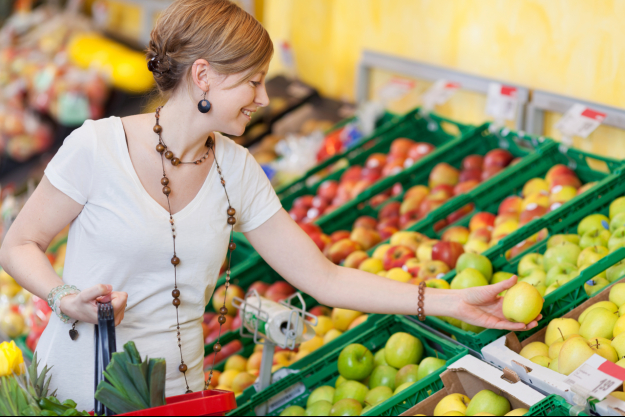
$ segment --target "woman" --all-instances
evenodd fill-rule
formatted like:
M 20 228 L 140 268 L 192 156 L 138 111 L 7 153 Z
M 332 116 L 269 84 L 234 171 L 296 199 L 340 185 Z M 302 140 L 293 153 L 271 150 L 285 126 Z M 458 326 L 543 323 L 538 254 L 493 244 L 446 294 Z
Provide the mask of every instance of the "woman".
M 167 358 L 167 396 L 204 389 L 202 315 L 214 289 L 220 267 L 228 249 L 231 226 L 243 233 L 262 256 L 283 278 L 325 305 L 373 313 L 417 315 L 419 288 L 330 263 L 284 210 L 263 171 L 247 151 L 215 131 L 241 136 L 254 111 L 269 104 L 264 82 L 274 47 L 266 31 L 255 19 L 227 0 L 177 0 L 164 12 L 153 31 L 147 58 L 160 92 L 168 99 L 157 113 L 87 122 L 70 136 L 46 169 L 44 178 L 9 231 L 0 252 L 0 263 L 23 287 L 57 307 L 38 345 L 40 363 L 55 367 L 52 384 L 61 399 L 73 398 L 83 410 L 93 405 L 93 325 L 96 321 L 96 301 L 112 301 L 115 310 L 118 346 L 133 339 L 142 355 Z M 521 331 L 526 326 L 505 321 L 497 294 L 515 284 L 515 278 L 497 285 L 460 291 L 425 289 L 424 310 L 426 315 L 455 317 L 478 326 Z M 63 281 L 56 275 L 44 253 L 53 236 L 71 222 Z

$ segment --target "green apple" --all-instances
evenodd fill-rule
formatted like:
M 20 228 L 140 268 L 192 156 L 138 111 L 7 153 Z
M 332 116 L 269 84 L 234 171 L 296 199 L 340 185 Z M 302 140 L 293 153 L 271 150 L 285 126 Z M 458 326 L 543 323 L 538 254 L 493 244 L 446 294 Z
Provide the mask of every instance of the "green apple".
M 395 368 L 388 366 L 383 365 L 375 368 L 372 373 L 369 383 L 369 388 L 371 389 L 383 386 L 387 387 L 391 390 L 394 390 L 396 388 L 395 381 L 396 376 L 398 372 Z
M 536 269 L 540 270 L 544 270 L 543 255 L 534 253 L 524 256 L 519 263 L 518 268 L 518 276 L 522 278 L 527 276 L 531 274 Z
M 610 221 L 610 225 L 609 229 L 611 233 L 613 233 L 617 230 L 622 227 L 625 227 L 625 213 L 619 213 Z
M 488 280 L 477 270 L 472 268 L 468 268 L 457 274 L 451 283 L 451 289 L 456 290 L 489 285 Z
M 450 317 L 439 317 L 443 320 L 455 327 L 460 328 L 462 322 L 458 319 Z
M 433 415 L 438 416 L 442 416 L 448 413 L 453 412 L 459 412 L 466 415 L 467 407 L 470 403 L 470 399 L 465 395 L 456 393 L 448 395 L 441 400 L 439 402 L 435 407 Z
M 619 359 L 621 359 L 625 358 L 625 333 L 622 333 L 617 336 L 611 341 L 611 345 L 617 352 Z
M 315 403 L 319 401 L 323 401 L 332 402 L 335 394 L 335 388 L 328 386 L 323 386 L 314 390 L 308 398 L 307 403 L 307 408 L 311 407 Z
M 548 356 L 549 348 L 547 344 L 540 342 L 532 342 L 525 346 L 519 353 L 519 355 L 527 359 L 530 359 L 536 356 Z
M 424 349 L 422 342 L 418 338 L 406 333 L 401 332 L 395 334 L 389 338 L 385 347 L 385 357 L 388 364 L 396 369 L 400 369 L 409 364 L 417 364 L 422 360 Z
M 342 376 L 339 376 L 336 381 L 335 384 L 335 389 L 342 385 L 343 383 L 347 382 L 347 379 Z
M 485 328 L 477 326 L 472 325 L 465 322 L 461 322 L 461 329 L 468 332 L 472 332 L 477 334 L 480 333 L 485 330 Z
M 553 370 L 554 371 L 559 373 L 558 358 L 559 357 L 557 357 L 553 359 L 549 367 L 549 369 Z
M 489 281 L 492 279 L 493 273 L 493 269 L 491 261 L 486 257 L 482 255 L 471 253 L 465 253 L 461 255 L 457 262 L 456 270 L 458 274 L 469 268 L 479 271 L 486 280 Z
M 577 263 L 578 267 L 585 265 L 589 265 L 594 264 L 609 254 L 608 248 L 601 246 L 594 246 L 584 249 L 579 255 Z
M 580 325 L 575 319 L 567 318 L 558 318 L 551 320 L 546 330 L 545 337 L 545 345 L 550 346 L 555 342 L 559 340 L 564 340 L 571 335 L 580 334 Z
M 374 356 L 374 368 L 375 368 L 379 366 L 385 366 L 389 365 L 386 362 L 385 355 L 385 351 L 384 349 L 380 349 Z
M 588 232 L 581 237 L 579 246 L 583 249 L 594 246 L 602 246 L 607 247 L 608 242 L 612 234 L 607 230 L 602 228 L 600 229 L 596 229 Z
M 360 344 L 351 344 L 342 350 L 339 356 L 338 363 L 338 370 L 341 376 L 342 376 L 348 380 L 357 381 L 363 380 L 369 376 L 373 369 L 373 355 L 366 347 Z
M 548 357 L 553 360 L 557 358 L 560 352 L 561 348 L 565 342 L 563 341 L 553 342 L 550 347 L 549 345 Z
M 546 368 L 550 367 L 551 359 L 547 356 L 536 356 L 532 358 L 531 357 L 530 361 Z
M 333 406 L 331 402 L 325 401 L 318 401 L 311 406 L 307 408 L 305 416 L 326 416 L 330 415 L 331 410 Z
M 553 267 L 547 272 L 546 279 L 546 285 L 550 285 L 557 281 L 558 279 L 562 279 L 563 276 L 567 276 L 572 273 L 578 271 L 577 265 L 572 264 L 560 264 L 562 265 L 557 265 Z
M 547 288 L 545 292 L 545 296 L 548 295 L 559 288 L 562 285 L 560 281 L 556 281 L 556 282 L 552 284 L 548 287 Z
M 621 197 L 616 199 L 610 204 L 609 213 L 610 218 L 612 219 L 617 215 L 623 212 L 625 212 L 625 197 Z
M 620 359 L 617 363 L 616 361 L 616 365 L 621 366 L 619 367 L 625 368 L 625 359 Z
M 585 291 L 588 296 L 592 296 L 597 293 L 601 291 L 611 283 L 608 280 L 600 276 L 598 276 L 586 282 L 584 286 Z
M 360 416 L 362 412 L 362 404 L 355 400 L 351 399 L 344 399 L 335 403 L 332 408 L 329 415 L 332 416 Z
M 367 395 L 365 399 L 365 404 L 369 406 L 375 406 L 387 400 L 393 396 L 393 390 L 386 386 L 379 386 L 379 387 L 371 389 Z
M 593 265 L 594 264 L 583 264 L 579 269 L 579 274 L 580 274 L 586 269 L 587 269 Z M 606 271 L 602 271 L 596 276 L 602 278 L 607 279 L 607 276 Z
M 539 270 L 538 269 L 531 271 L 531 273 L 527 276 L 519 280 L 519 281 L 524 282 L 526 282 L 534 286 L 542 285 L 546 285 L 546 274 L 543 270 Z
M 580 236 L 578 235 L 555 235 L 549 239 L 547 245 L 547 249 L 560 245 L 565 242 L 572 243 L 578 245 L 579 245 L 580 240 Z
M 558 359 L 558 372 L 565 375 L 569 375 L 574 371 L 594 354 L 594 352 L 583 338 L 575 337 L 566 341 L 562 347 Z
M 446 364 L 446 360 L 433 357 L 426 357 L 419 365 L 417 376 L 417 380 L 421 380 L 425 378 L 429 375 L 444 367 Z
M 588 313 L 594 309 L 599 308 L 603 308 L 615 314 L 619 309 L 617 305 L 610 301 L 602 301 L 594 304 L 585 309 L 579 317 L 578 320 L 579 323 L 583 323 Z
M 606 246 L 607 246 L 610 252 L 611 253 L 622 247 L 625 247 L 625 227 L 621 227 L 614 232 L 610 238 Z
M 466 415 L 473 416 L 479 413 L 489 413 L 498 416 L 502 416 L 512 410 L 509 401 L 504 397 L 496 394 L 489 390 L 482 390 L 475 395 L 471 400 L 466 411 Z
M 616 281 L 625 276 L 625 261 L 622 261 L 618 263 L 609 268 L 606 272 L 606 278 L 612 283 Z
M 413 383 L 419 381 L 419 366 L 414 364 L 410 364 L 412 365 L 407 365 L 401 368 L 397 373 L 395 379 L 395 387 L 398 387 L 408 382 Z
M 529 412 L 529 410 L 527 409 L 521 408 L 517 408 L 519 409 L 515 409 L 504 415 L 504 417 L 515 416 L 523 416 Z
M 493 276 L 492 280 L 491 280 L 490 284 L 496 284 L 500 282 L 506 281 L 514 276 L 514 274 L 506 272 L 496 272 Z
M 621 306 L 625 304 L 625 283 L 619 283 L 612 286 L 610 290 L 609 296 L 609 300 L 615 304 L 620 308 Z
M 609 218 L 601 214 L 593 214 L 586 217 L 579 223 L 578 228 L 578 235 L 582 236 L 588 232 L 597 229 L 607 229 L 609 228 L 604 226 L 610 222 Z
M 615 363 L 618 361 L 618 356 L 616 351 L 611 345 L 611 340 L 603 338 L 594 338 L 587 341 L 589 345 L 594 352 L 599 355 L 603 357 L 609 361 Z
M 565 264 L 572 264 L 577 265 L 577 263 L 581 250 L 578 245 L 568 242 L 564 242 L 547 250 L 544 256 L 544 270 L 547 271 L 551 270 L 555 266 Z
M 584 321 L 580 327 L 579 334 L 586 339 L 601 338 L 612 339 L 614 326 L 618 319 L 618 315 L 604 308 L 595 308 L 587 314 Z
M 502 308 L 504 316 L 510 321 L 515 322 L 521 322 L 527 324 L 536 319 L 541 312 L 544 300 L 536 288 L 525 282 L 520 282 L 508 290 L 503 300 L 503 304 Z
M 305 416 L 306 411 L 304 408 L 297 406 L 291 406 L 287 408 L 279 415 L 282 416 Z
M 334 404 L 344 399 L 353 399 L 358 401 L 363 406 L 367 393 L 368 395 L 369 389 L 365 385 L 359 382 L 355 381 L 347 381 L 336 389 L 333 399 Z

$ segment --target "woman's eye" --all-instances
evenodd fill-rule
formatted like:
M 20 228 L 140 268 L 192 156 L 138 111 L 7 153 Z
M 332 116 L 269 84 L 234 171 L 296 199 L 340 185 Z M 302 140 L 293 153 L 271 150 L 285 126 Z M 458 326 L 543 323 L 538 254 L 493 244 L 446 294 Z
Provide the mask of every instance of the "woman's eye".
M 259 82 L 251 81 L 251 84 L 255 87 L 261 86 L 260 85 L 261 83 Z

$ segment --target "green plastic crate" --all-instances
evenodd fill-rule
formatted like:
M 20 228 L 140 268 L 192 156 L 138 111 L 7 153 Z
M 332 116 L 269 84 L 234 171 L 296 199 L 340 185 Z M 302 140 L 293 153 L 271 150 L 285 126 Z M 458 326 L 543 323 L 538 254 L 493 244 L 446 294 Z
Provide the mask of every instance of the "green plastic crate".
M 529 416 L 569 416 L 571 411 L 572 406 L 566 402 L 563 398 L 557 395 L 550 395 L 538 403 L 531 407 L 529 411 L 526 415 Z M 583 416 L 588 416 L 588 414 L 582 412 L 574 415 Z
M 398 332 L 407 332 L 419 338 L 424 344 L 426 356 L 438 356 L 447 359 L 447 366 L 468 354 L 466 349 L 431 333 L 403 316 L 372 316 L 365 325 L 360 326 L 336 339 L 319 351 L 318 359 L 296 374 L 292 374 L 272 385 L 267 389 L 252 396 L 250 400 L 233 411 L 230 415 L 246 415 L 253 416 L 257 407 L 278 395 L 285 394 L 291 398 L 285 398 L 285 402 L 271 411 L 267 415 L 278 415 L 289 406 L 296 405 L 305 406 L 308 397 L 313 390 L 324 385 L 334 385 L 338 375 L 337 362 L 342 349 L 352 343 L 361 343 L 374 352 L 384 347 L 391 335 Z M 442 382 L 439 376 L 446 368 L 445 366 L 392 398 L 372 409 L 366 415 L 399 415 L 413 406 L 442 388 Z M 298 396 L 294 389 L 302 389 Z M 326 351 L 330 352 L 322 356 Z
M 576 233 L 578 223 L 587 216 L 594 213 L 608 214 L 611 202 L 625 194 L 625 172 L 618 171 L 604 179 L 591 191 L 577 197 L 558 209 L 539 219 L 536 219 L 501 241 L 498 245 L 483 254 L 492 261 L 494 270 L 516 273 L 518 264 L 524 255 L 531 253 L 545 253 L 548 239 L 541 241 L 512 260 L 506 259 L 506 252 L 516 245 L 544 229 L 548 229 L 549 235 Z M 625 249 L 620 249 L 586 270 L 576 278 L 546 296 L 542 314 L 544 318 L 533 331 L 519 333 L 519 339 L 523 340 L 554 318 L 569 310 L 580 301 L 588 299 L 582 285 L 603 270 L 599 268 L 616 259 L 625 257 Z M 461 330 L 436 317 L 428 317 L 426 321 L 428 325 L 455 337 L 459 342 L 473 350 L 477 351 L 505 334 L 505 331 L 489 329 L 478 334 Z M 455 276 L 454 270 L 444 278 L 450 282 Z
M 311 177 L 315 176 L 322 171 L 329 168 L 336 163 L 345 157 L 352 149 L 365 146 L 369 142 L 377 137 L 378 130 L 382 129 L 388 124 L 400 118 L 398 116 L 386 111 L 376 123 L 376 128 L 372 134 L 362 138 L 346 150 L 331 157 L 323 161 L 309 170 L 300 178 L 282 186 L 276 192 L 279 198 L 285 198 L 293 193 L 306 186 L 306 182 L 310 182 Z M 327 132 L 327 135 L 341 128 L 354 121 L 357 117 L 352 117 L 337 124 Z

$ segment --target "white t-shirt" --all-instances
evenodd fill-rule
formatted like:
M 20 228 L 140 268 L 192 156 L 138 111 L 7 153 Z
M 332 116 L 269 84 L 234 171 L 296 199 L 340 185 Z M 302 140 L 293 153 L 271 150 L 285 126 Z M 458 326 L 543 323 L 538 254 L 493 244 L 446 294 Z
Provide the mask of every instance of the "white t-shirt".
M 129 296 L 123 323 L 116 328 L 117 347 L 120 352 L 125 342 L 134 341 L 142 357 L 165 358 L 167 362 L 167 396 L 185 394 L 184 377 L 178 370 L 180 358 L 176 335 L 176 310 L 173 305 L 174 269 L 170 262 L 173 252 L 169 213 L 154 200 L 143 187 L 131 162 L 121 121 L 117 116 L 97 121 L 88 121 L 68 137 L 45 171 L 46 176 L 54 186 L 85 207 L 70 226 L 63 281 L 82 290 L 98 284 L 111 284 L 115 291 L 127 292 Z M 181 211 L 174 215 L 177 230 L 176 247 L 181 263 L 178 267 L 178 286 L 181 292 L 179 313 L 184 360 L 188 367 L 187 377 L 190 389 L 197 392 L 203 389 L 203 364 L 204 344 L 201 324 L 205 307 L 212 296 L 221 266 L 226 255 L 230 228 L 227 223 L 228 203 L 214 163 L 204 184 L 195 198 Z M 77 329 L 80 335 L 76 342 L 69 338 L 70 324 L 64 324 L 53 314 L 37 348 L 40 365 L 53 366 L 51 392 L 58 388 L 58 396 L 62 401 L 70 398 L 77 402 L 79 409 L 92 410 L 94 403 L 94 325 L 79 322 Z M 264 172 L 247 150 L 220 134 L 216 134 L 216 153 L 233 207 L 237 212 L 236 231 L 247 232 L 260 227 L 281 208 L 281 204 Z

